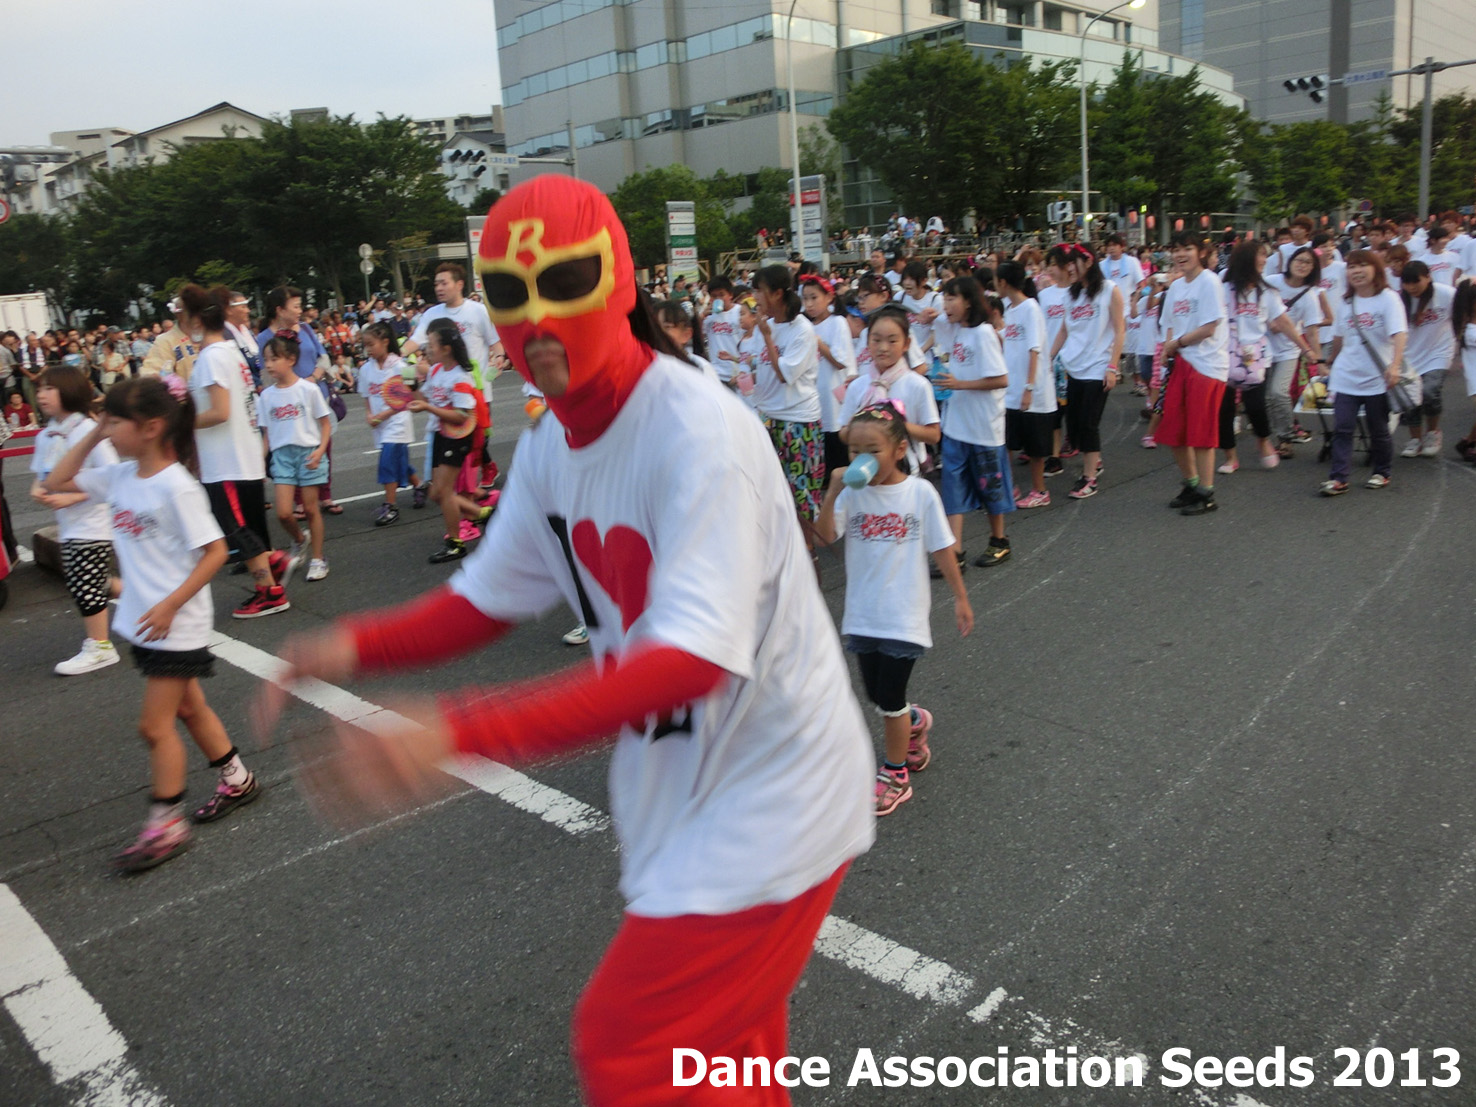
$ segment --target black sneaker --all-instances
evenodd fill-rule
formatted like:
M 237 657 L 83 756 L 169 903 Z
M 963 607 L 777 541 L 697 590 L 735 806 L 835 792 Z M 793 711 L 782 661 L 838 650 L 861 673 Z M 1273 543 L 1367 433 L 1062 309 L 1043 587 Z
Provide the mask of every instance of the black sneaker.
M 1011 547 L 1007 544 L 997 546 L 992 540 L 985 552 L 975 559 L 973 563 L 976 567 L 988 567 L 999 564 L 1010 557 Z
M 1188 506 L 1198 499 L 1198 488 L 1185 482 L 1179 493 L 1168 505 L 1169 509 L 1180 510 Z
M 429 557 L 429 563 L 437 564 L 461 559 L 465 557 L 467 552 L 465 543 L 457 539 L 446 537 L 443 541 L 443 546 Z
M 1051 457 L 1046 460 L 1044 467 L 1044 475 L 1047 477 L 1058 475 L 1064 471 L 1064 465 L 1059 457 Z
M 1194 500 L 1180 509 L 1180 514 L 1184 516 L 1192 516 L 1205 514 L 1217 510 L 1217 503 L 1212 489 L 1205 491 L 1196 488 Z

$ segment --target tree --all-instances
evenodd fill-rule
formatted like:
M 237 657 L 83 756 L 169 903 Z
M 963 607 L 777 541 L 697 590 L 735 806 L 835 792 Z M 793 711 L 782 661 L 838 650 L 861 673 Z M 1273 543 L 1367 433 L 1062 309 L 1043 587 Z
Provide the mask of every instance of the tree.
M 1135 54 L 1124 52 L 1123 62 L 1115 72 L 1113 80 L 1093 100 L 1090 117 L 1091 141 L 1091 182 L 1100 193 L 1122 206 L 1141 206 L 1155 199 L 1158 191 L 1150 140 L 1153 123 L 1150 97 L 1142 69 Z
M 501 190 L 493 187 L 487 187 L 480 190 L 473 198 L 467 208 L 468 213 L 473 216 L 484 216 L 495 202 L 501 198 L 502 194 Z
M 1072 62 L 1043 63 L 1037 66 L 1027 59 L 1006 67 L 1002 64 L 986 67 L 985 102 L 990 109 L 986 124 L 986 147 L 1000 168 L 996 191 L 999 214 L 1013 216 L 1038 209 L 1037 194 L 1062 182 L 1079 163 L 1077 145 L 1079 134 L 1079 91 L 1074 79 L 1076 67 Z M 994 200 L 990 193 L 978 193 L 980 210 Z
M 913 42 L 898 56 L 875 65 L 827 117 L 826 128 L 860 162 L 872 170 L 893 195 L 900 209 L 922 215 L 938 215 L 953 225 L 975 206 L 976 197 L 998 195 L 1004 174 L 996 149 L 989 144 L 985 120 L 994 108 L 985 98 L 988 81 L 987 66 L 964 44 L 952 42 L 935 47 Z
M 1350 197 L 1350 133 L 1347 127 L 1324 121 L 1310 121 L 1291 124 L 1254 127 L 1243 148 L 1243 163 L 1255 191 L 1258 217 L 1282 224 L 1298 213 L 1339 210 Z
M 0 225 L 0 295 L 39 291 L 48 293 L 59 303 L 65 303 L 70 282 L 68 262 L 71 244 L 66 222 L 39 215 L 21 214 Z
M 733 235 L 727 223 L 727 211 L 724 200 L 713 196 L 706 183 L 684 164 L 675 164 L 634 174 L 622 181 L 610 198 L 626 229 L 637 266 L 647 267 L 664 263 L 667 256 L 666 229 L 666 202 L 691 201 L 695 206 L 697 242 L 700 254 L 715 254 L 732 249 Z
M 826 184 L 826 206 L 830 224 L 825 230 L 832 233 L 845 227 L 844 204 L 841 183 L 842 164 L 839 145 L 829 135 L 821 124 L 816 123 L 801 128 L 799 132 L 800 175 L 824 175 Z M 787 203 L 788 192 L 786 188 L 785 197 Z
M 1455 94 L 1436 99 L 1432 106 L 1432 147 L 1430 197 L 1431 210 L 1438 212 L 1471 204 L 1474 192 L 1473 174 L 1476 170 L 1476 98 Z M 1415 104 L 1390 121 L 1387 136 L 1403 168 L 1398 208 L 1414 211 L 1416 207 L 1418 194 L 1418 160 L 1421 143 L 1421 105 Z

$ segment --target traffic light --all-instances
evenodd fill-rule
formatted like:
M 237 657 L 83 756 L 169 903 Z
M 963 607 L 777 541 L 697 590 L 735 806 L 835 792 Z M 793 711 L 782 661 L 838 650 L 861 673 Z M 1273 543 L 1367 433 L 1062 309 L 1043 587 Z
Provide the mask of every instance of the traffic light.
M 1324 91 L 1328 88 L 1329 82 L 1328 75 L 1324 73 L 1288 79 L 1282 83 L 1289 94 L 1306 93 L 1314 103 L 1321 104 L 1324 99 Z

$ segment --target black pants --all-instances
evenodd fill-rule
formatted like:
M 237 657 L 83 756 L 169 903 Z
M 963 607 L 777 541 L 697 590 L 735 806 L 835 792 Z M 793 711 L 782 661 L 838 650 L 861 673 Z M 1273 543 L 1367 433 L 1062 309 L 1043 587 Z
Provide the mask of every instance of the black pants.
M 1101 452 L 1100 423 L 1105 406 L 1107 394 L 1103 381 L 1082 380 L 1067 376 L 1066 435 L 1072 446 L 1083 452 Z
M 915 664 L 915 659 L 894 657 L 878 652 L 865 652 L 856 654 L 867 696 L 882 712 L 894 715 L 908 708 L 907 687 L 911 672 Z
M 1258 438 L 1270 438 L 1271 431 L 1266 402 L 1266 387 L 1264 382 L 1240 389 L 1241 402 L 1255 434 Z M 1226 385 L 1220 409 L 1219 427 L 1220 449 L 1233 452 L 1235 446 L 1234 422 L 1236 405 L 1236 386 Z

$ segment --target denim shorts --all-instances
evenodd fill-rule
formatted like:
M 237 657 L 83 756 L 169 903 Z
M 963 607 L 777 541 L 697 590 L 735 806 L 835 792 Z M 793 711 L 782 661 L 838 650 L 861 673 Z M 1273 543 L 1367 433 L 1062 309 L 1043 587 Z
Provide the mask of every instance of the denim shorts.
M 990 515 L 1001 515 L 1015 511 L 1013 482 L 1008 449 L 1004 446 L 983 446 L 960 441 L 943 435 L 941 449 L 941 493 L 945 512 L 951 516 L 983 509 Z
M 272 450 L 270 455 L 269 474 L 273 482 L 300 487 L 322 485 L 328 483 L 330 463 L 325 453 L 316 469 L 308 469 L 306 461 L 315 448 L 290 444 Z
M 846 651 L 857 654 L 868 653 L 880 653 L 887 656 L 899 659 L 915 660 L 920 658 L 927 652 L 924 646 L 914 643 L 898 640 L 846 634 L 843 639 Z
M 387 443 L 381 446 L 378 459 L 377 482 L 382 485 L 393 483 L 401 487 L 408 486 L 415 471 L 410 464 L 409 443 Z

